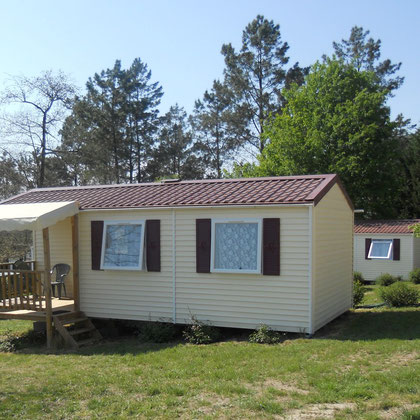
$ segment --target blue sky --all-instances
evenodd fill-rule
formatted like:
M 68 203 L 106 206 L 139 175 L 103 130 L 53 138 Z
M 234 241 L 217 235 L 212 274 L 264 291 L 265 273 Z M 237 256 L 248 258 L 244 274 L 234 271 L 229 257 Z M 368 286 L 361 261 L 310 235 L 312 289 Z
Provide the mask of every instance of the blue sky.
M 146 1 L 123 0 L 45 1 L 2 0 L 0 7 L 1 24 L 0 29 L 0 88 L 10 74 L 35 75 L 46 69 L 60 69 L 69 74 L 82 89 L 88 78 L 95 73 L 112 66 L 116 59 L 121 59 L 124 67 L 129 66 L 135 57 L 139 57 L 152 69 L 152 80 L 161 82 L 165 94 L 160 108 L 164 112 L 173 104 L 178 103 L 191 111 L 195 100 L 211 87 L 213 79 L 222 77 L 223 59 L 220 53 L 222 44 L 230 42 L 236 47 L 240 47 L 242 30 L 258 13 L 280 24 L 283 40 L 289 42 L 291 62 L 299 61 L 301 65 L 310 65 L 324 54 L 332 53 L 332 42 L 348 37 L 352 26 L 358 25 L 370 30 L 373 37 L 382 39 L 382 57 L 403 63 L 400 75 L 405 76 L 405 82 L 390 103 L 393 115 L 401 113 L 415 123 L 420 123 L 420 56 L 419 52 L 420 30 L 420 1 L 363 0 L 342 1 L 312 0 L 290 1 L 276 0 L 210 0 L 206 1 L 160 0 Z

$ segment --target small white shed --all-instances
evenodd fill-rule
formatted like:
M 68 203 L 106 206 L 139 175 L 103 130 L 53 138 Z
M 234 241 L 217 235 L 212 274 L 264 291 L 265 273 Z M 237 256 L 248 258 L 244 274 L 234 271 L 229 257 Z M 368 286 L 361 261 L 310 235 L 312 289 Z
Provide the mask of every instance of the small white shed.
M 0 214 L 8 205 L 38 203 L 75 202 L 79 203 L 78 223 L 73 225 L 68 217 L 49 228 L 51 264 L 62 263 L 71 264 L 78 252 L 79 303 L 81 311 L 91 317 L 188 323 L 193 315 L 200 320 L 222 327 L 254 328 L 263 323 L 281 331 L 312 333 L 350 308 L 352 304 L 353 205 L 335 174 L 243 179 L 184 181 L 122 185 L 35 189 L 5 201 L 0 206 Z M 34 232 L 37 267 L 43 269 L 43 233 L 36 228 Z M 74 237 L 78 237 L 78 248 L 72 248 L 72 228 Z
M 420 238 L 415 238 L 410 227 L 414 224 L 420 222 L 420 219 L 411 219 L 409 220 L 370 220 L 356 221 L 354 228 L 354 271 L 361 272 L 364 277 L 367 281 L 372 281 L 382 273 L 387 273 L 407 279 L 409 272 L 416 268 L 420 267 Z

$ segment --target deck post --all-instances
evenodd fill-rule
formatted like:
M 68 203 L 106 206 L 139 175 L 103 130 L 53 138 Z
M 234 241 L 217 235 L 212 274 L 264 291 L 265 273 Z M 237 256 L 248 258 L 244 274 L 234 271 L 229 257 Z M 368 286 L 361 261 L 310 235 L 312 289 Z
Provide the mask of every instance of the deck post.
M 50 270 L 51 268 L 50 253 L 49 230 L 48 227 L 43 229 L 43 242 L 44 264 L 44 286 L 46 302 L 46 320 L 47 342 L 47 348 L 51 348 L 52 342 L 52 310 L 51 287 L 51 277 Z
M 80 311 L 80 305 L 79 282 L 79 245 L 78 222 L 78 216 L 77 214 L 71 217 L 72 235 L 72 259 L 73 281 L 73 287 L 74 311 Z

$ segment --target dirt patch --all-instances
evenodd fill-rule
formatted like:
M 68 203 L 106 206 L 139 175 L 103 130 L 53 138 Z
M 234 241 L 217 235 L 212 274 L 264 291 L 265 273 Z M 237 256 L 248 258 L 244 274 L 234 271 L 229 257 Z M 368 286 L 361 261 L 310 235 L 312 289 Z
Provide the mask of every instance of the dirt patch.
M 324 419 L 331 419 L 335 418 L 337 414 L 345 410 L 354 410 L 358 406 L 354 403 L 336 403 L 334 404 L 314 404 L 306 406 L 300 409 L 295 409 L 288 412 L 284 417 L 287 420 L 301 420 Z
M 308 392 L 310 391 L 299 388 L 296 384 L 290 383 L 285 383 L 281 381 L 273 379 L 267 379 L 261 386 L 263 389 L 268 388 L 273 388 L 279 391 L 281 391 L 287 393 L 293 393 L 301 395 L 306 395 L 310 393 Z

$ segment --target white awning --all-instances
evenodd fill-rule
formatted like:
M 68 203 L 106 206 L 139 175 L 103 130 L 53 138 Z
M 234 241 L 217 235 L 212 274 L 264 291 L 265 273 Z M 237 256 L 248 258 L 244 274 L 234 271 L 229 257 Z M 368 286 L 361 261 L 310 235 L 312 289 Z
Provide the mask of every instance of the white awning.
M 0 205 L 0 231 L 26 230 L 42 229 L 51 226 L 68 217 L 77 214 L 79 210 L 78 202 L 51 202 L 41 203 L 19 204 L 8 204 Z

